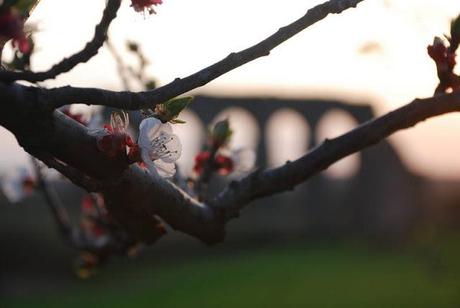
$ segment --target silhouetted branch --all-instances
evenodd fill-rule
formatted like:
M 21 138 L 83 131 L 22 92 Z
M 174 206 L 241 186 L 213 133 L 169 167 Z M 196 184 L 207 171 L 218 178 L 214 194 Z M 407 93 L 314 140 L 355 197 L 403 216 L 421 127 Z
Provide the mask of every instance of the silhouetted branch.
M 2 95 L 2 111 L 0 115 L 0 123 L 15 134 L 20 144 L 30 153 L 68 174 L 74 169 L 101 184 L 95 190 L 101 190 L 110 213 L 135 239 L 152 243 L 164 234 L 163 220 L 175 229 L 196 237 L 209 244 L 223 241 L 226 223 L 231 219 L 238 216 L 240 211 L 253 200 L 289 190 L 343 158 L 379 142 L 395 132 L 412 126 L 429 118 L 447 113 L 460 111 L 460 91 L 424 99 L 418 99 L 385 115 L 364 123 L 353 130 L 338 137 L 324 142 L 299 159 L 274 169 L 256 171 L 238 181 L 233 182 L 215 198 L 208 202 L 197 201 L 172 183 L 139 167 L 135 164 L 131 165 L 124 157 L 111 158 L 98 149 L 95 136 L 89 134 L 87 128 L 73 121 L 58 111 L 50 112 L 50 109 L 72 103 L 98 104 L 129 109 L 137 109 L 158 103 L 200 86 L 237 67 L 254 59 L 268 54 L 270 50 L 298 32 L 331 13 L 338 13 L 361 2 L 357 0 L 331 0 L 308 11 L 306 15 L 260 43 L 238 53 L 231 54 L 221 61 L 184 79 L 179 79 L 157 90 L 135 93 L 66 87 L 47 90 L 24 86 L 15 83 L 7 85 L 0 83 L 0 91 Z M 72 175 L 73 181 L 83 187 L 87 184 L 80 175 Z
M 124 90 L 129 91 L 130 89 L 129 83 L 129 79 L 127 75 L 128 69 L 125 64 L 122 58 L 110 41 L 110 39 L 106 39 L 106 45 L 108 49 L 112 55 L 116 63 L 117 69 L 118 74 L 122 83 L 123 87 Z
M 130 110 L 137 110 L 143 108 L 152 108 L 157 104 L 202 86 L 230 71 L 251 61 L 264 56 L 268 56 L 271 50 L 308 27 L 328 16 L 330 14 L 338 14 L 347 9 L 356 7 L 358 3 L 365 0 L 330 0 L 314 7 L 308 10 L 304 16 L 292 23 L 284 27 L 280 28 L 277 32 L 253 46 L 239 52 L 229 54 L 227 57 L 189 76 L 182 79 L 178 78 L 168 84 L 153 90 L 135 93 L 131 92 L 120 92 L 91 88 L 62 87 L 51 89 L 44 89 L 43 93 L 47 100 L 48 107 L 56 108 L 66 105 L 76 103 L 82 103 L 90 105 L 101 105 Z
M 104 10 L 102 19 L 95 29 L 95 33 L 93 39 L 89 42 L 86 45 L 81 51 L 68 58 L 65 58 L 56 64 L 47 71 L 42 72 L 22 71 L 17 72 L 11 71 L 0 71 L 0 80 L 6 82 L 10 82 L 18 80 L 22 80 L 32 82 L 38 82 L 50 79 L 52 79 L 61 74 L 69 71 L 79 64 L 87 62 L 96 55 L 99 49 L 103 44 L 106 38 L 108 28 L 113 19 L 115 19 L 116 15 L 121 3 L 121 0 L 108 0 L 105 10 Z
M 5 96 L 3 111 L 0 115 L 0 123 L 15 134 L 22 146 L 30 153 L 46 153 L 60 161 L 77 169 L 102 183 L 102 192 L 107 203 L 107 207 L 116 220 L 137 239 L 146 242 L 153 242 L 165 232 L 158 217 L 175 229 L 196 237 L 210 244 L 222 241 L 225 234 L 225 225 L 228 220 L 239 215 L 239 211 L 253 200 L 292 189 L 342 158 L 379 142 L 395 132 L 412 126 L 429 118 L 447 113 L 460 111 L 460 91 L 424 99 L 417 99 L 410 103 L 385 115 L 364 123 L 353 130 L 336 138 L 326 141 L 299 159 L 274 169 L 254 172 L 239 181 L 234 181 L 214 199 L 206 203 L 195 200 L 172 183 L 158 176 L 153 176 L 147 171 L 134 164 L 129 166 L 126 160 L 110 159 L 97 148 L 95 137 L 88 134 L 87 128 L 56 111 L 52 114 L 51 125 L 40 124 L 44 117 L 37 115 L 37 111 L 23 106 L 30 106 L 34 96 L 30 88 L 24 86 L 14 85 L 0 89 Z M 35 129 L 41 126 L 40 130 Z
M 416 99 L 412 102 L 387 114 L 364 123 L 351 131 L 333 139 L 327 139 L 321 144 L 302 157 L 277 168 L 263 171 L 258 170 L 239 181 L 233 182 L 219 195 L 210 203 L 214 208 L 224 211 L 227 219 L 237 216 L 240 209 L 255 199 L 294 189 L 299 184 L 325 169 L 342 158 L 376 144 L 397 131 L 411 127 L 429 118 L 447 113 L 460 111 L 460 90 L 451 94 L 442 94 L 428 99 Z

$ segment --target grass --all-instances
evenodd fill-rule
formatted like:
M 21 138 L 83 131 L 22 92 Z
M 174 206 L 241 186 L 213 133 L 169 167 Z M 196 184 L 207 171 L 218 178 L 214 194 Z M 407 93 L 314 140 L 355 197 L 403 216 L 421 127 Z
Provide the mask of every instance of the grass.
M 460 250 L 455 242 L 441 246 L 442 266 L 430 266 L 412 251 L 404 253 L 372 252 L 362 247 L 327 246 L 314 248 L 304 245 L 264 248 L 231 254 L 221 254 L 203 257 L 194 256 L 180 261 L 165 260 L 134 267 L 117 264 L 108 266 L 101 274 L 87 281 L 75 281 L 70 288 L 64 288 L 51 292 L 4 298 L 0 303 L 1 307 L 196 307 L 204 308 L 211 307 L 350 307 L 412 307 L 423 308 L 460 307 Z

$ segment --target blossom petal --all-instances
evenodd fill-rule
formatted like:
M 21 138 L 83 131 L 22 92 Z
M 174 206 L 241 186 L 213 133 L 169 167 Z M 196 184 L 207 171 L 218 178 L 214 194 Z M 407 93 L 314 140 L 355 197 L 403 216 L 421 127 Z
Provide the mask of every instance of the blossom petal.
M 160 176 L 165 177 L 169 177 L 167 178 L 174 176 L 174 175 L 176 171 L 175 164 L 173 163 L 168 163 L 161 160 L 155 160 L 154 163 L 157 171 Z
M 173 133 L 173 131 L 172 127 L 170 123 L 162 123 L 160 127 L 160 130 L 166 133 L 171 134 Z
M 162 160 L 167 163 L 172 163 L 179 159 L 181 155 L 182 150 L 182 146 L 180 140 L 178 136 L 174 134 L 173 134 L 169 136 L 171 138 L 165 145 L 168 154 L 165 155 L 161 157 L 161 161 Z
M 152 176 L 155 177 L 159 177 L 159 174 L 154 163 L 150 158 L 146 149 L 141 148 L 141 157 L 146 167 L 149 171 Z
M 154 176 L 170 177 L 174 175 L 175 171 L 174 163 L 181 155 L 182 147 L 178 136 L 173 134 L 171 125 L 168 123 L 163 124 L 161 121 L 155 118 L 148 118 L 141 121 L 138 143 L 141 153 L 141 157 L 151 174 Z
M 141 148 L 150 148 L 150 143 L 152 139 L 156 137 L 159 133 L 160 131 L 160 127 L 162 124 L 160 120 L 155 118 L 150 117 L 145 119 L 140 123 L 139 130 L 139 134 L 138 143 Z

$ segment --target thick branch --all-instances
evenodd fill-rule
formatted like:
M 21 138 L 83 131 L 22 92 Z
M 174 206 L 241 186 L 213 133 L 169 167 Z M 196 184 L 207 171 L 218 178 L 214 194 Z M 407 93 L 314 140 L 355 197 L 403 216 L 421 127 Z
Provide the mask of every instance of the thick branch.
M 53 66 L 47 71 L 42 72 L 22 71 L 18 72 L 8 71 L 0 71 L 0 80 L 6 82 L 10 82 L 18 80 L 22 80 L 32 82 L 38 82 L 50 79 L 52 79 L 61 74 L 69 71 L 79 64 L 87 62 L 96 55 L 99 49 L 103 44 L 106 38 L 108 28 L 113 19 L 115 19 L 116 15 L 121 3 L 121 0 L 109 0 L 103 13 L 103 16 L 100 22 L 96 27 L 94 36 L 92 40 L 86 44 L 82 50 L 68 58 L 65 58 Z
M 14 133 L 23 147 L 32 154 L 45 153 L 103 183 L 103 192 L 109 209 L 116 219 L 137 239 L 146 242 L 154 242 L 162 233 L 157 216 L 175 229 L 196 237 L 207 243 L 214 243 L 224 240 L 226 222 L 239 214 L 241 209 L 255 199 L 292 189 L 345 156 L 364 149 L 384 139 L 396 131 L 410 127 L 428 118 L 451 112 L 460 112 L 460 91 L 424 99 L 416 99 L 411 103 L 376 119 L 367 122 L 339 137 L 326 141 L 299 159 L 276 169 L 254 172 L 241 180 L 233 183 L 213 200 L 206 203 L 196 201 L 170 182 L 152 175 L 135 165 L 128 166 L 127 161 L 110 159 L 97 149 L 95 138 L 88 133 L 85 127 L 56 111 L 47 118 L 46 112 L 36 108 L 40 103 L 31 104 L 36 96 L 31 88 L 17 85 L 0 88 L 5 99 L 4 107 L 0 116 L 0 123 Z
M 166 85 L 153 90 L 136 93 L 111 91 L 93 88 L 82 88 L 66 87 L 43 90 L 45 95 L 49 100 L 50 107 L 55 108 L 74 103 L 82 103 L 90 105 L 100 105 L 109 106 L 122 109 L 135 110 L 143 108 L 152 108 L 157 104 L 204 85 L 224 74 L 255 59 L 269 55 L 270 51 L 282 43 L 300 32 L 306 28 L 323 19 L 330 14 L 338 14 L 347 9 L 355 7 L 364 0 L 331 0 L 316 6 L 308 10 L 304 16 L 292 23 L 284 27 L 280 28 L 277 32 L 253 46 L 239 52 L 230 54 L 225 58 L 220 61 L 189 76 L 182 79 L 178 78 Z
M 0 84 L 0 90 L 4 103 L 0 119 L 0 123 L 13 132 L 22 146 L 33 155 L 43 153 L 103 183 L 102 190 L 109 209 L 116 219 L 136 238 L 150 243 L 163 234 L 158 216 L 175 229 L 196 237 L 208 243 L 220 242 L 224 237 L 226 221 L 238 216 L 241 209 L 255 199 L 292 189 L 342 158 L 379 142 L 395 132 L 412 126 L 428 118 L 451 112 L 460 111 L 460 91 L 424 99 L 416 99 L 411 103 L 383 116 L 367 122 L 339 137 L 326 141 L 299 159 L 276 169 L 254 172 L 241 180 L 233 183 L 214 199 L 206 203 L 196 201 L 170 182 L 154 176 L 134 165 L 130 167 L 124 159 L 112 160 L 98 150 L 95 138 L 83 127 L 58 112 L 49 113 L 48 109 L 75 102 L 99 104 L 130 109 L 136 109 L 160 102 L 202 85 L 238 66 L 268 53 L 271 49 L 309 25 L 328 15 L 356 5 L 360 0 L 350 1 L 331 0 L 308 11 L 304 17 L 277 32 L 266 40 L 246 50 L 229 56 L 223 60 L 199 72 L 158 89 L 137 94 L 129 92 L 114 92 L 96 89 L 81 89 L 68 87 L 49 90 L 44 90 L 13 84 L 8 86 Z

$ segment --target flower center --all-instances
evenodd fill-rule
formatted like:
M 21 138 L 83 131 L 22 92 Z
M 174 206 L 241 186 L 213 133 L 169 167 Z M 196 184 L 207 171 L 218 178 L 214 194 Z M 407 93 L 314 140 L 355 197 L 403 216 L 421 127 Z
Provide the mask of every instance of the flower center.
M 170 143 L 174 138 L 173 136 L 165 133 L 166 132 L 161 132 L 160 135 L 152 140 L 151 143 L 152 146 L 150 155 L 152 160 L 171 158 L 177 155 L 178 154 L 178 150 L 173 150 L 168 147 L 168 143 Z

